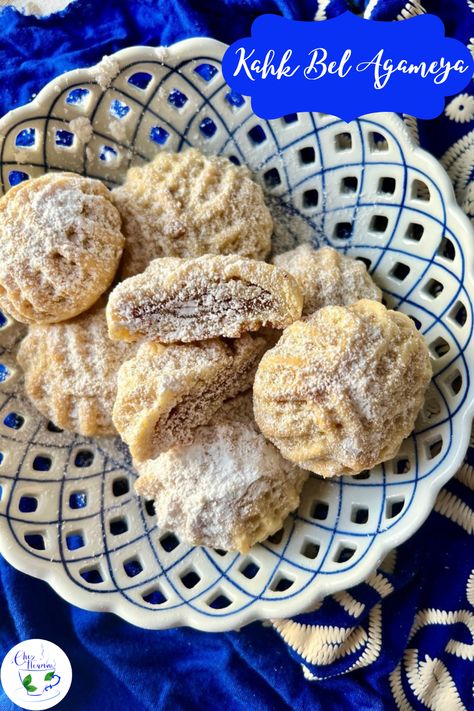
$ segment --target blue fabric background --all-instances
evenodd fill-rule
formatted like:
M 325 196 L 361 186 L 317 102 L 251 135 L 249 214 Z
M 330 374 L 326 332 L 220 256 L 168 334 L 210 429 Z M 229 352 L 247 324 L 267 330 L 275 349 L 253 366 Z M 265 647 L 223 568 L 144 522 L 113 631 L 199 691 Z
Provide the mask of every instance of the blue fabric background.
M 271 626 L 256 623 L 238 632 L 215 635 L 184 629 L 157 632 L 138 629 L 109 614 L 88 613 L 64 603 L 47 584 L 20 574 L 0 559 L 0 658 L 21 639 L 39 637 L 54 641 L 69 655 L 73 669 L 73 683 L 67 699 L 56 708 L 100 710 L 217 709 L 246 710 L 295 709 L 376 711 L 396 708 L 387 677 L 403 656 L 416 612 L 432 608 L 450 611 L 465 608 L 472 614 L 467 582 L 470 570 L 474 567 L 472 528 L 454 522 L 440 512 L 434 512 L 419 532 L 399 549 L 395 572 L 386 575 L 395 591 L 382 601 L 382 648 L 371 665 L 344 674 L 357 657 L 335 659 L 327 668 L 310 668 L 322 681 L 308 681 L 302 674 L 303 657 L 286 645 Z M 209 35 L 229 43 L 248 32 L 253 18 L 264 12 L 280 13 L 288 17 L 311 20 L 318 9 L 328 17 L 348 8 L 361 12 L 371 3 L 335 1 L 318 3 L 308 0 L 227 0 L 107 1 L 76 0 L 68 10 L 48 18 L 25 17 L 8 8 L 0 12 L 0 114 L 31 99 L 49 79 L 68 69 L 90 65 L 122 47 L 137 44 L 168 44 L 188 36 Z M 471 645 L 466 625 L 429 625 L 414 635 L 421 658 L 439 659 L 448 668 L 462 707 L 445 703 L 442 709 L 473 708 L 473 660 L 447 653 L 446 645 L 451 637 Z M 448 33 L 467 43 L 474 34 L 474 13 L 466 0 L 448 2 L 428 0 L 423 7 L 442 16 Z M 438 156 L 474 126 L 442 118 L 419 124 L 421 143 Z M 332 597 L 316 612 L 301 616 L 298 621 L 313 625 L 350 625 L 354 623 Z M 350 593 L 367 607 L 356 623 L 365 626 L 369 612 L 381 597 L 365 583 Z M 405 3 L 395 0 L 380 0 L 372 5 L 371 16 L 377 19 L 395 19 Z M 455 479 L 446 488 L 473 513 L 474 499 L 472 488 Z M 414 709 L 427 709 L 405 679 L 404 683 Z M 0 710 L 16 708 L 0 691 Z

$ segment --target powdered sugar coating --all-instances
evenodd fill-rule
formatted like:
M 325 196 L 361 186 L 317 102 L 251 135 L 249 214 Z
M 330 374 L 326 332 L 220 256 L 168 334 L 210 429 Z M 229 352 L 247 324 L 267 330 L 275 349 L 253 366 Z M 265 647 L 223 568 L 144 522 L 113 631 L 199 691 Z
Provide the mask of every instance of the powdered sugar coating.
M 324 476 L 358 473 L 394 456 L 405 438 L 412 431 L 432 374 L 427 346 L 411 320 L 400 312 L 390 311 L 376 301 L 362 300 L 349 307 L 329 306 L 287 328 L 276 346 L 265 354 L 259 366 L 254 385 L 254 409 L 256 420 L 263 433 L 277 446 L 285 457 L 312 471 Z
M 117 434 L 112 422 L 112 411 L 117 389 L 117 373 L 121 364 L 136 351 L 136 345 L 110 341 L 108 335 L 104 307 L 100 306 L 70 321 L 49 325 L 31 325 L 20 347 L 17 359 L 24 372 L 26 393 L 40 412 L 58 427 L 88 436 Z
M 264 259 L 270 251 L 272 228 L 271 214 L 265 204 L 262 190 L 252 179 L 249 170 L 242 166 L 236 166 L 224 156 L 205 156 L 195 149 L 189 149 L 179 153 L 160 152 L 149 164 L 129 169 L 124 185 L 113 190 L 114 200 L 123 218 L 124 230 L 127 240 L 122 267 L 123 276 L 128 277 L 142 272 L 153 259 L 170 256 L 193 257 L 209 253 L 218 254 L 236 254 L 257 259 Z
M 368 273 L 364 263 L 343 254 L 339 251 L 327 246 L 317 249 L 308 244 L 303 244 L 290 251 L 285 252 L 273 258 L 273 263 L 295 277 L 304 297 L 303 315 L 308 315 L 325 306 L 332 305 L 350 305 L 361 299 L 372 299 L 380 302 L 383 294 L 373 281 Z
M 284 459 L 275 447 L 260 434 L 253 420 L 251 394 L 245 394 L 224 404 L 208 424 L 195 429 L 193 444 L 171 449 L 157 458 L 137 465 L 140 476 L 135 484 L 137 493 L 155 501 L 155 510 L 159 527 L 172 531 L 189 544 L 209 546 L 246 553 L 253 544 L 265 539 L 279 529 L 287 515 L 298 506 L 301 489 L 308 474 Z
M 276 267 L 262 262 L 233 255 L 207 255 L 193 259 L 166 258 L 154 260 L 142 274 L 128 279 L 117 286 L 111 294 L 107 308 L 107 318 L 111 337 L 132 341 L 141 338 L 153 339 L 164 343 L 197 341 L 222 336 L 233 338 L 250 331 L 256 331 L 265 326 L 281 329 L 300 317 L 302 308 L 302 296 L 294 278 Z
M 232 342 L 216 339 L 193 344 L 165 346 L 155 342 L 146 342 L 141 345 L 135 357 L 123 364 L 118 374 L 118 392 L 113 411 L 114 423 L 122 438 L 128 444 L 134 459 L 141 461 L 154 458 L 174 445 L 189 443 L 197 426 L 207 423 L 224 401 L 251 387 L 257 365 L 268 345 L 263 338 L 247 335 Z
M 16 319 L 25 323 L 51 323 L 70 318 L 88 309 L 111 284 L 119 264 L 124 242 L 120 229 L 120 216 L 110 199 L 110 193 L 101 182 L 70 173 L 50 173 L 23 183 L 11 189 L 0 201 L 0 247 L 2 255 L 0 262 L 0 306 Z

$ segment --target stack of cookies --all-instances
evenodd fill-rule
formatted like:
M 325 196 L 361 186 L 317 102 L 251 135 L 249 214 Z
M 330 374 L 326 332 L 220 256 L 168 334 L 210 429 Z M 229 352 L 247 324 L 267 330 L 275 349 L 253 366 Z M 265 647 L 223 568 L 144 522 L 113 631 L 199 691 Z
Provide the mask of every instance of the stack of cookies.
M 206 157 L 192 149 L 179 154 L 161 153 L 148 165 L 131 169 L 124 184 L 111 192 L 98 181 L 67 173 L 49 174 L 16 186 L 0 202 L 0 306 L 17 320 L 31 325 L 17 355 L 24 372 L 26 392 L 40 412 L 60 427 L 89 436 L 119 435 L 128 445 L 139 476 L 135 487 L 138 494 L 154 500 L 158 523 L 190 543 L 244 552 L 279 529 L 287 515 L 297 507 L 302 487 L 310 471 L 323 476 L 355 474 L 393 456 L 412 429 L 432 373 L 427 348 L 410 319 L 381 305 L 381 293 L 362 264 L 328 247 L 316 249 L 306 244 L 266 262 L 271 249 L 272 221 L 261 190 L 246 170 L 221 157 Z

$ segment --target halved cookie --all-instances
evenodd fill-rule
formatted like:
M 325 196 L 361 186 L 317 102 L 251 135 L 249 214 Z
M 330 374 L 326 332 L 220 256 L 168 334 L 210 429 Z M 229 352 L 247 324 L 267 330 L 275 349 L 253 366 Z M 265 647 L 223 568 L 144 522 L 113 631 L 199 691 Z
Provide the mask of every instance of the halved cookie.
M 257 365 L 268 344 L 263 338 L 247 335 L 233 342 L 216 339 L 193 344 L 164 346 L 155 342 L 146 342 L 141 345 L 135 357 L 123 364 L 118 375 L 118 391 L 113 413 L 113 421 L 122 438 L 129 446 L 134 459 L 141 461 L 153 458 L 173 446 L 190 442 L 196 427 L 207 423 L 224 401 L 249 388 L 253 381 Z
M 262 326 L 282 329 L 301 316 L 303 298 L 295 279 L 284 271 L 266 263 L 233 255 L 225 256 L 206 255 L 195 259 L 164 258 L 153 261 L 143 274 L 127 279 L 116 287 L 109 298 L 107 315 L 110 337 L 130 341 L 144 338 L 164 343 L 197 341 L 217 337 L 239 337 L 242 333 L 259 330 Z

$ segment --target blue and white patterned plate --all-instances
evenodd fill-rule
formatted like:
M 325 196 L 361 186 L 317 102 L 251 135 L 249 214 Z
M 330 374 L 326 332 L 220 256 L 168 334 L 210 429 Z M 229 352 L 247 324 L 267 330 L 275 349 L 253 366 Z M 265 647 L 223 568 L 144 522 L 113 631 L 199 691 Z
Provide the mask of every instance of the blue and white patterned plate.
M 407 539 L 427 517 L 438 491 L 459 466 L 468 443 L 473 412 L 473 388 L 469 371 L 473 361 L 473 233 L 469 222 L 456 205 L 449 179 L 436 160 L 416 146 L 403 122 L 393 114 L 370 115 L 348 124 L 328 115 L 305 113 L 267 122 L 255 117 L 248 100 L 230 91 L 221 77 L 220 62 L 225 46 L 210 39 L 192 39 L 165 49 L 140 47 L 123 50 L 92 69 L 69 72 L 48 85 L 32 103 L 8 114 L 0 123 L 0 166 L 3 191 L 29 177 L 64 168 L 105 180 L 110 186 L 120 182 L 129 165 L 148 161 L 160 149 L 180 150 L 189 144 L 249 165 L 265 190 L 275 219 L 277 250 L 307 239 L 328 243 L 365 261 L 383 289 L 388 304 L 409 314 L 425 336 L 433 359 L 434 379 L 415 433 L 392 461 L 356 477 L 327 481 L 310 478 L 297 513 L 287 519 L 283 530 L 245 555 L 188 546 L 156 526 L 152 508 L 133 494 L 134 473 L 126 449 L 119 440 L 91 440 L 54 430 L 25 399 L 13 352 L 23 330 L 6 317 L 1 319 L 0 410 L 0 553 L 17 568 L 48 581 L 67 601 L 88 609 L 112 611 L 137 625 L 156 629 L 185 624 L 211 631 L 235 628 L 256 619 L 290 616 L 310 608 L 324 595 L 355 585 L 370 573 L 388 550 Z

